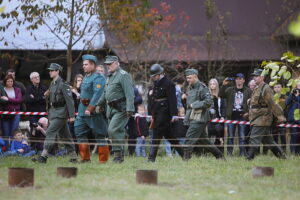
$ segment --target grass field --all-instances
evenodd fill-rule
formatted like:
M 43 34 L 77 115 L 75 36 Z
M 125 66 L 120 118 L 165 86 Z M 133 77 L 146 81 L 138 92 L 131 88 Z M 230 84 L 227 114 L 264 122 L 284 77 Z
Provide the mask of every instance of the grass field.
M 96 155 L 92 158 L 92 162 L 88 164 L 76 164 L 68 163 L 66 158 L 49 158 L 47 164 L 35 164 L 31 162 L 29 158 L 25 158 L 13 157 L 0 159 L 0 199 L 3 200 L 34 200 L 83 199 L 87 200 L 96 199 L 126 199 L 130 200 L 137 199 L 161 200 L 188 199 L 244 199 L 288 199 L 300 200 L 300 157 L 289 157 L 288 160 L 278 160 L 273 155 L 268 156 L 259 156 L 253 161 L 246 161 L 242 158 L 236 157 L 231 157 L 227 158 L 227 162 L 216 160 L 212 157 L 204 157 L 198 158 L 194 157 L 188 162 L 184 162 L 179 158 L 158 157 L 157 163 L 149 163 L 145 162 L 145 158 L 127 157 L 123 164 L 115 164 L 111 161 L 106 164 L 98 164 Z M 27 167 L 34 168 L 35 172 L 35 180 L 34 187 L 28 188 L 10 188 L 7 183 L 9 167 Z M 137 185 L 135 181 L 135 173 L 137 169 L 151 169 L 158 170 L 158 180 L 159 184 L 157 186 L 143 185 Z M 251 172 L 252 166 L 271 166 L 275 168 L 275 177 L 252 178 Z M 63 166 L 76 166 L 78 169 L 78 177 L 67 179 L 56 176 L 56 168 Z

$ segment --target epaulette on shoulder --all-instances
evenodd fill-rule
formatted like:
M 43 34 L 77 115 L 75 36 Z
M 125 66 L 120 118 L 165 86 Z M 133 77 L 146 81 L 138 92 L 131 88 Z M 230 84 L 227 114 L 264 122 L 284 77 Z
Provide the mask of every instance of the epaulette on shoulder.
M 127 72 L 122 69 L 121 68 L 120 72 L 122 75 L 129 74 Z
M 206 87 L 207 87 L 206 84 L 200 81 L 199 81 L 201 86 Z

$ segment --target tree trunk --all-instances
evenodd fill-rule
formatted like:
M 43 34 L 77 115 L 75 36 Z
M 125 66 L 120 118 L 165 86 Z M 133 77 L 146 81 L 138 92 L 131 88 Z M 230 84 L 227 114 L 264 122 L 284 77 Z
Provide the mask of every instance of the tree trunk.
M 71 82 L 72 68 L 72 48 L 69 48 L 68 46 L 67 53 L 67 77 L 66 81 Z

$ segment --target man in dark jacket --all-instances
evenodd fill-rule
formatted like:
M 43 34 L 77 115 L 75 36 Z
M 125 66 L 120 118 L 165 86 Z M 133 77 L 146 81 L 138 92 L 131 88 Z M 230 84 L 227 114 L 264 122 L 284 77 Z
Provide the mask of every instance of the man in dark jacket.
M 245 81 L 245 77 L 242 73 L 238 73 L 235 77 L 235 86 L 228 87 L 229 82 L 227 77 L 223 82 L 223 85 L 220 90 L 219 97 L 226 99 L 226 119 L 229 120 L 247 121 L 249 109 L 247 104 L 247 100 L 250 99 L 252 91 L 244 85 Z M 238 128 L 238 133 L 239 145 L 240 153 L 239 151 L 240 156 L 245 156 L 245 138 L 248 133 L 248 125 L 236 124 L 228 124 L 228 142 L 227 153 L 232 156 L 233 152 L 233 148 L 235 133 L 236 128 Z
M 172 81 L 169 80 L 164 74 L 164 69 L 160 64 L 155 64 L 151 66 L 150 71 L 151 77 L 154 82 L 153 89 L 149 92 L 150 100 L 148 108 L 149 108 L 149 112 L 152 116 L 153 121 L 150 128 L 153 128 L 153 138 L 152 145 L 150 149 L 150 153 L 148 159 L 151 162 L 155 162 L 156 157 L 160 142 L 163 136 L 168 140 L 168 138 L 172 145 L 176 145 L 175 150 L 183 157 L 183 152 L 182 148 L 178 147 L 179 142 L 175 138 L 170 130 L 171 124 L 175 119 L 177 115 L 177 102 L 176 97 L 175 86 Z
M 40 76 L 38 72 L 32 72 L 30 75 L 30 79 L 32 83 L 33 84 L 28 87 L 27 87 L 25 95 L 25 99 L 24 99 L 26 103 L 27 111 L 32 112 L 46 112 L 46 104 L 45 95 L 44 95 L 47 90 L 47 87 L 41 84 L 40 81 Z M 41 117 L 43 117 L 44 116 L 34 115 L 30 115 L 29 119 L 30 123 L 30 130 L 31 128 L 29 140 L 35 139 L 32 135 L 33 128 L 34 128 L 33 124 L 36 124 Z M 31 147 L 33 150 L 37 150 L 33 148 L 37 145 L 36 144 L 35 142 L 31 142 Z

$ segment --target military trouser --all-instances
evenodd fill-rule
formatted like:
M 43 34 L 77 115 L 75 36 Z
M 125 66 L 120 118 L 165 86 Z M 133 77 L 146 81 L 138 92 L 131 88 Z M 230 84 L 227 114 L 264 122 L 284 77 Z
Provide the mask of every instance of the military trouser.
M 179 140 L 176 139 L 174 135 L 171 131 L 170 129 L 171 127 L 171 123 L 170 125 L 171 118 L 168 113 L 160 112 L 161 113 L 156 113 L 154 116 L 154 120 L 153 137 L 151 143 L 153 146 L 150 147 L 150 153 L 148 159 L 150 161 L 155 162 L 155 161 L 159 147 L 162 137 L 163 137 L 171 143 L 171 145 L 176 145 L 174 148 L 182 158 L 183 156 L 183 151 L 182 147 L 179 147 Z
M 49 120 L 49 126 L 46 132 L 47 135 L 46 136 L 44 143 L 44 151 L 45 149 L 48 153 L 50 151 L 55 144 L 56 135 L 58 138 L 61 142 L 67 142 L 64 144 L 68 153 L 72 153 L 74 156 L 75 150 L 75 148 L 73 139 L 68 128 L 67 121 L 67 119 L 58 118 L 54 118 Z
M 250 146 L 249 151 L 247 157 L 247 159 L 251 160 L 252 159 L 255 157 L 255 153 L 257 149 L 258 149 L 261 142 L 266 145 L 270 147 L 271 150 L 275 155 L 276 156 L 280 158 L 285 158 L 285 155 L 284 155 L 282 150 L 276 143 L 273 138 L 271 134 L 271 127 L 269 126 L 253 126 L 251 130 L 250 137 Z
M 259 146 L 261 142 L 264 144 L 272 146 L 277 146 L 277 145 L 274 140 L 271 134 L 271 127 L 267 126 L 255 126 L 253 127 L 252 127 L 250 135 L 250 146 L 259 147 Z
M 110 139 L 111 137 L 112 141 L 112 151 L 115 152 L 119 151 L 123 152 L 124 151 L 125 137 L 125 126 L 127 125 L 128 119 L 126 111 L 120 112 L 118 112 L 114 109 L 113 108 L 111 114 L 108 118 L 108 134 Z
M 193 152 L 192 151 L 194 147 L 192 146 L 195 145 L 197 142 L 201 144 L 201 145 L 205 145 L 204 148 L 209 152 L 210 152 L 217 158 L 223 157 L 223 155 L 221 151 L 208 139 L 208 136 L 206 132 L 206 124 L 204 123 L 191 123 L 189 126 L 186 136 L 185 146 L 185 151 Z
M 104 119 L 103 115 L 100 115 L 96 114 L 98 115 L 88 116 L 77 116 L 77 117 L 74 124 L 75 134 L 76 138 L 79 143 L 88 143 L 88 135 L 90 132 L 95 136 L 96 142 L 97 142 L 99 146 L 106 146 L 108 142 L 104 139 L 107 137 L 107 123 L 106 119 Z

